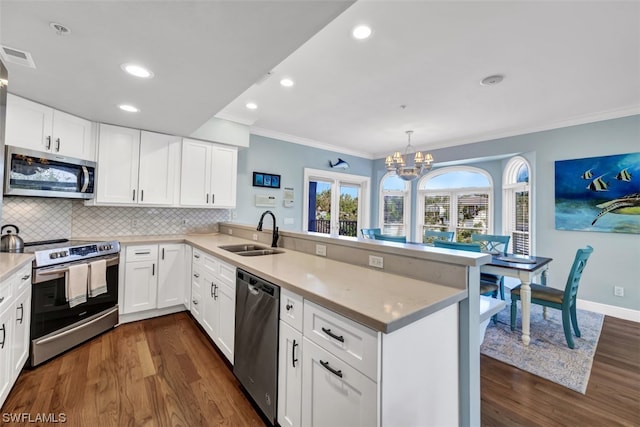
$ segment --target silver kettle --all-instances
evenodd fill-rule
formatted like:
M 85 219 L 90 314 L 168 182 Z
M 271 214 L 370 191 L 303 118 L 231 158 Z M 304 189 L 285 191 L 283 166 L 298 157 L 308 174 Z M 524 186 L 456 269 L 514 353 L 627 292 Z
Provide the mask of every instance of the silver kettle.
M 7 230 L 7 234 L 3 234 L 0 238 L 0 252 L 20 253 L 24 252 L 24 243 L 22 239 L 19 235 L 19 230 L 17 226 L 10 224 L 8 224 L 1 227 L 0 234 L 4 232 L 5 228 L 12 228 L 15 230 L 15 234 L 12 234 L 11 230 Z

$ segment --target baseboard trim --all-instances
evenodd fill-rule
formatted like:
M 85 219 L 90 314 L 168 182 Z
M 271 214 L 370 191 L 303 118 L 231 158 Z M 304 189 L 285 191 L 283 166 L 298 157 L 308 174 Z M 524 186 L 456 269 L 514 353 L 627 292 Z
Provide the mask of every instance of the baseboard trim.
M 577 299 L 577 308 L 580 309 L 591 311 L 618 318 L 635 322 L 640 323 L 640 311 L 599 303 Z
M 119 324 L 123 324 L 137 321 L 176 313 L 187 310 L 183 304 L 175 306 L 159 309 L 155 309 L 139 312 L 127 314 L 119 314 Z

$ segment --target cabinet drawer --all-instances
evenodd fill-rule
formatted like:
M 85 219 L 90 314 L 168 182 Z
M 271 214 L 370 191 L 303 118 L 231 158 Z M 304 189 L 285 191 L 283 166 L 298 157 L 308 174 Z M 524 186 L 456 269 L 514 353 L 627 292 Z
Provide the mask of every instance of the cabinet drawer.
M 149 261 L 157 261 L 158 249 L 158 245 L 145 245 L 141 246 L 128 246 L 126 249 L 126 262 Z
M 31 262 L 21 268 L 13 275 L 15 294 L 17 295 L 25 289 L 31 285 L 31 279 L 32 269 Z
M 201 251 L 196 249 L 193 249 L 192 261 L 194 266 L 197 265 L 202 265 L 203 257 L 203 255 Z
M 302 297 L 283 288 L 281 288 L 280 299 L 280 319 L 284 321 L 298 331 L 302 331 L 303 321 L 303 299 Z
M 234 289 L 235 289 L 236 273 L 236 268 L 222 261 L 218 261 L 219 265 L 219 278 L 222 283 Z
M 365 375 L 324 349 L 311 342 L 305 337 L 303 341 L 302 357 L 303 361 L 302 366 L 303 373 L 302 384 L 302 426 L 335 426 L 368 427 L 377 425 L 377 384 Z
M 349 364 L 369 377 L 373 379 L 377 378 L 378 346 L 378 334 L 373 330 L 338 314 L 305 300 L 304 305 L 304 336 Z

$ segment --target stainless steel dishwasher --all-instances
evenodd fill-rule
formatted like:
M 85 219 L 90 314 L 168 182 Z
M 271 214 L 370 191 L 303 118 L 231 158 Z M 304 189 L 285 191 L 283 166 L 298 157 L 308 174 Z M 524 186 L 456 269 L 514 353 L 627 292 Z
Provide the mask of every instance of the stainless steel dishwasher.
M 276 418 L 277 399 L 278 353 L 278 327 L 280 287 L 238 268 L 236 280 L 236 298 L 234 360 L 233 372 L 238 379 L 268 420 L 274 425 Z

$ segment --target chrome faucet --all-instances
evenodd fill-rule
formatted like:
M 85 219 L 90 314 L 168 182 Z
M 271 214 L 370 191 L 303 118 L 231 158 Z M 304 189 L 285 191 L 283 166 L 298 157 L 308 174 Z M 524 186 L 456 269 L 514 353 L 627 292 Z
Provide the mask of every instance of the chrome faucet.
M 273 227 L 272 242 L 271 247 L 277 247 L 277 244 L 279 236 L 278 232 L 278 228 L 276 225 L 276 220 L 275 216 L 272 211 L 268 210 L 264 212 L 263 212 L 261 216 L 257 227 L 257 231 L 262 231 L 263 225 L 263 220 L 265 216 L 265 215 L 269 214 L 272 218 L 273 222 Z

